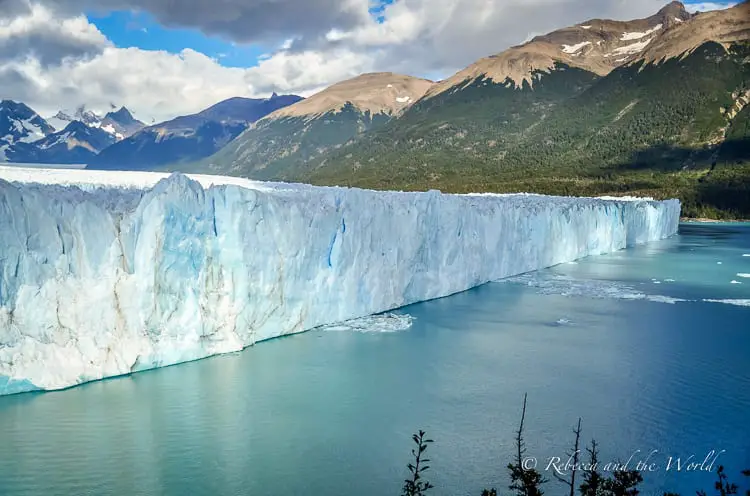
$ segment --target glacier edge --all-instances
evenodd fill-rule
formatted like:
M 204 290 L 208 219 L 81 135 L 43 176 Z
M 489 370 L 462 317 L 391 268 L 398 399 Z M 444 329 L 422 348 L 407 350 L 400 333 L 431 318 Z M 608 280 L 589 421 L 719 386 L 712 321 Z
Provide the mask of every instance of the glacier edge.
M 34 170 L 22 178 L 0 173 L 0 395 L 39 389 L 59 389 L 90 381 L 240 350 L 262 340 L 377 313 L 462 291 L 487 282 L 667 237 L 678 231 L 680 201 L 625 200 L 551 197 L 536 195 L 445 195 L 438 192 L 406 193 L 268 183 L 222 184 L 175 174 L 169 177 L 149 176 L 152 184 L 128 184 L 128 173 L 121 173 L 123 184 L 101 184 L 82 171 L 66 171 L 66 184 L 59 184 Z

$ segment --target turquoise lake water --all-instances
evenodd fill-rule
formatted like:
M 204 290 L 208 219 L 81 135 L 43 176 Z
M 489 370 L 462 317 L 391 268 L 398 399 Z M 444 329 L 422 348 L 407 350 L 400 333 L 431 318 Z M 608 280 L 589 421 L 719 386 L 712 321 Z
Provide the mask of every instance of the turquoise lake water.
M 435 495 L 479 495 L 483 487 L 495 486 L 506 495 L 507 473 L 524 392 L 528 392 L 526 443 L 542 470 L 551 456 L 564 456 L 572 441 L 571 429 L 581 416 L 584 441 L 596 438 L 602 448 L 601 461 L 639 461 L 653 451 L 654 472 L 645 473 L 644 495 L 669 489 L 690 496 L 699 488 L 711 490 L 714 476 L 706 472 L 665 470 L 669 457 L 702 461 L 714 449 L 733 480 L 740 481 L 739 470 L 750 467 L 750 224 L 685 225 L 676 238 L 491 284 L 447 298 L 413 305 L 394 313 L 414 318 L 410 328 L 391 332 L 395 318 L 371 318 L 353 326 L 321 330 L 261 343 L 240 353 L 88 384 L 64 391 L 0 397 L 0 495 L 398 495 L 406 473 L 412 433 L 422 427 L 435 442 L 428 450 L 433 466 L 427 474 Z M 565 487 L 550 481 L 544 492 L 549 495 L 565 494 Z

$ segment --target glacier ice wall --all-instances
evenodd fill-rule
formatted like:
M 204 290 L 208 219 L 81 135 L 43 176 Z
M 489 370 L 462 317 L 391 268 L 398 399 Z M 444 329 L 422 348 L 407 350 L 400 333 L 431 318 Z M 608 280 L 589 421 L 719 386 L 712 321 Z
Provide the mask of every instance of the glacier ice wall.
M 83 171 L 64 171 L 80 179 L 66 185 L 37 183 L 34 175 L 13 183 L 0 179 L 0 395 L 35 389 L 58 389 L 88 381 L 239 350 L 258 341 L 379 312 L 469 289 L 482 283 L 672 235 L 677 231 L 680 208 L 679 201 L 623 201 L 548 197 L 536 195 L 444 195 L 437 192 L 407 193 L 271 184 L 256 187 L 228 184 L 206 186 L 183 175 L 173 175 L 151 186 L 88 183 Z

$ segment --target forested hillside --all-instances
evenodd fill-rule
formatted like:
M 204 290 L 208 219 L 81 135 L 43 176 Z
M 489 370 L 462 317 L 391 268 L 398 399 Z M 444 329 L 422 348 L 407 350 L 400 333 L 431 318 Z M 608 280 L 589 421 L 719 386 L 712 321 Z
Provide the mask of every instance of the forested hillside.
M 657 197 L 678 196 L 684 201 L 686 216 L 750 216 L 750 197 L 747 193 L 750 131 L 747 103 L 750 87 L 750 44 L 734 43 L 726 49 L 718 43 L 707 43 L 683 58 L 673 58 L 658 64 L 636 64 L 618 68 L 601 78 L 579 70 L 562 67 L 541 79 L 531 88 L 514 89 L 480 80 L 463 89 L 415 104 L 403 117 L 313 164 L 300 178 L 319 184 L 344 184 L 364 187 L 418 189 L 435 188 L 450 191 L 533 191 L 542 193 L 586 195 L 612 193 L 650 194 Z

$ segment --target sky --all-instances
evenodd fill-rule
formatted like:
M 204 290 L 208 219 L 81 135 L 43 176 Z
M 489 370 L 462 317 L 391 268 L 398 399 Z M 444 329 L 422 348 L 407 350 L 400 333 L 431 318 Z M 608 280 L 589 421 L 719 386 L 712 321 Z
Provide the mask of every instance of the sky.
M 308 96 L 334 83 L 367 72 L 389 71 L 437 80 L 445 78 L 482 57 L 497 53 L 534 35 L 594 18 L 629 19 L 651 16 L 668 2 L 664 0 L 0 0 L 0 98 L 25 102 L 44 117 L 83 106 L 100 113 L 124 105 L 147 124 L 199 111 L 223 99 L 237 96 L 267 98 L 272 92 Z M 688 10 L 709 10 L 731 6 L 725 2 L 686 2 Z

